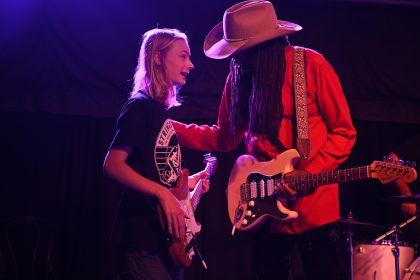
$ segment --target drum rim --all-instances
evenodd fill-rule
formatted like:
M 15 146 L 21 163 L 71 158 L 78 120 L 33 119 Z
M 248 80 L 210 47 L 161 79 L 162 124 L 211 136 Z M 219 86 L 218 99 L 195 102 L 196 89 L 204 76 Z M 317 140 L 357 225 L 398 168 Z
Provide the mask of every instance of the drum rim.
M 355 245 L 381 245 L 390 246 L 394 246 L 395 242 L 394 240 L 388 239 L 383 239 L 379 241 L 367 241 L 365 240 L 355 241 Z M 414 243 L 406 241 L 399 241 L 398 244 L 399 246 L 406 247 L 411 247 L 415 248 Z
M 416 269 L 420 264 L 420 256 L 419 256 L 413 260 L 408 267 L 408 271 L 405 271 L 404 274 L 403 280 L 410 280 L 413 275 L 415 276 L 414 272 L 418 271 Z

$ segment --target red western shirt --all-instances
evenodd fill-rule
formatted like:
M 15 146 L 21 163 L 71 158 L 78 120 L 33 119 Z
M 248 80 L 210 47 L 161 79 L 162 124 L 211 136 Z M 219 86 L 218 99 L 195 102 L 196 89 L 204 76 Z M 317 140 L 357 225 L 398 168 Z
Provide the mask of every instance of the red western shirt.
M 355 141 L 356 133 L 352 123 L 347 103 L 338 78 L 334 70 L 322 55 L 310 49 L 305 49 L 305 54 L 309 135 L 311 147 L 311 152 L 308 160 L 300 162 L 295 168 L 306 170 L 311 173 L 316 173 L 333 170 L 347 159 Z M 231 79 L 230 74 L 227 78 L 220 106 L 217 125 L 212 126 L 191 124 L 187 125 L 172 121 L 181 145 L 194 149 L 210 151 L 228 151 L 234 149 L 246 135 L 246 131 L 241 130 L 231 131 L 229 119 L 229 104 L 231 92 Z M 271 220 L 271 228 L 273 232 L 292 233 L 301 233 L 318 226 L 338 220 L 339 214 L 338 183 L 319 187 L 310 195 L 297 199 L 291 209 L 298 212 L 298 218 L 287 222 L 282 222 Z M 284 114 L 278 134 L 280 140 L 286 149 L 295 148 L 296 137 L 296 122 L 294 116 L 294 99 L 292 65 L 292 59 L 293 47 L 289 46 L 286 50 L 286 70 L 284 83 L 282 89 L 282 102 L 284 110 Z M 273 159 L 279 152 L 273 145 L 254 136 L 246 144 L 246 151 L 261 161 Z

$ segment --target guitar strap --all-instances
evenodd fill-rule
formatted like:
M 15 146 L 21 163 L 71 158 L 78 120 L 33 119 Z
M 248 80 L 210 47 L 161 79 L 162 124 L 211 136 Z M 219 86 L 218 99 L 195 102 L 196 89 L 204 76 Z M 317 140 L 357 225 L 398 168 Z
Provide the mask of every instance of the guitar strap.
M 295 106 L 297 129 L 297 149 L 301 157 L 306 160 L 309 157 L 310 151 L 309 128 L 308 123 L 307 100 L 306 89 L 305 64 L 304 55 L 304 48 L 302 47 L 295 46 L 293 52 L 293 72 L 294 84 L 295 102 Z

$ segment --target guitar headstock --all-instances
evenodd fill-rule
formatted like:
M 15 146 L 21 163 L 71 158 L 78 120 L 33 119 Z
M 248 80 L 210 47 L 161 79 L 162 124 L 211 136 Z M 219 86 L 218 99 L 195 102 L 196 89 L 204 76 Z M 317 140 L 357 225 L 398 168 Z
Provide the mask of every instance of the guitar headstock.
M 383 184 L 389 183 L 396 180 L 401 179 L 406 183 L 410 183 L 416 180 L 417 176 L 417 172 L 414 168 L 415 164 L 412 166 L 404 165 L 399 162 L 388 161 L 373 161 L 370 167 L 370 173 L 372 178 L 376 178 Z
M 211 153 L 209 153 L 204 155 L 204 161 L 203 161 L 206 165 L 205 169 L 209 176 L 214 174 L 217 166 L 217 158 L 211 155 Z

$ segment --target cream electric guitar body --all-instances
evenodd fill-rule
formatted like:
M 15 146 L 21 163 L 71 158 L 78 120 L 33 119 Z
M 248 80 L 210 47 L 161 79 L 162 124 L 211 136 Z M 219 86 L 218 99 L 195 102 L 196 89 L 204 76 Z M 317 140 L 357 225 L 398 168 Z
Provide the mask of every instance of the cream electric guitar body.
M 270 161 L 264 162 L 260 162 L 251 155 L 242 155 L 236 161 L 232 169 L 229 180 L 227 191 L 228 209 L 230 221 L 236 229 L 244 231 L 253 230 L 269 218 L 285 221 L 292 219 L 297 218 L 298 213 L 287 208 L 287 200 L 277 194 L 276 189 L 282 179 L 291 188 L 301 194 L 305 194 L 320 186 L 325 185 L 342 182 L 347 182 L 371 178 L 377 179 L 383 184 L 388 183 L 397 179 L 402 179 L 408 183 L 414 181 L 417 176 L 416 170 L 409 166 L 404 166 L 396 163 L 390 162 L 373 161 L 370 165 L 365 166 L 294 177 L 290 176 L 283 178 L 284 174 L 292 171 L 299 160 L 299 153 L 294 149 L 290 149 L 280 154 L 275 158 Z

